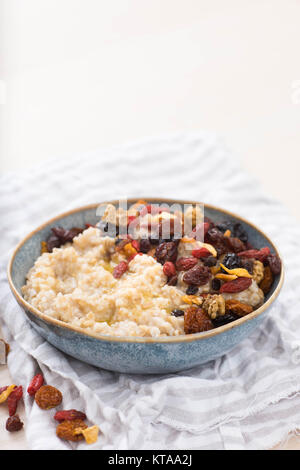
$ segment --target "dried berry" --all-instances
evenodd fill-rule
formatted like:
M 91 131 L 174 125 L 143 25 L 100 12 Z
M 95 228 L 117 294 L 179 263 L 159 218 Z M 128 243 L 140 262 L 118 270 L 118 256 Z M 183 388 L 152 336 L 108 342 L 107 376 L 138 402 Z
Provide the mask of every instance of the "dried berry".
M 196 265 L 197 263 L 198 265 L 198 261 L 196 258 L 192 257 L 180 257 L 182 258 L 178 258 L 176 262 L 176 267 L 178 271 L 186 271 L 190 269 Z
M 213 324 L 215 328 L 222 326 L 226 324 L 234 321 L 239 318 L 237 315 L 231 314 L 226 314 L 222 316 L 218 316 L 213 320 Z
M 234 299 L 229 299 L 225 301 L 225 310 L 226 314 L 228 313 L 233 314 L 239 317 L 242 317 L 252 312 L 254 308 L 250 305 L 246 304 Z
M 71 421 L 67 420 L 63 421 L 57 426 L 56 433 L 59 438 L 70 441 L 75 442 L 77 442 L 83 440 L 84 438 L 80 430 L 84 430 L 88 427 L 84 422 L 82 419 L 76 419 Z
M 189 295 L 196 295 L 198 291 L 198 287 L 194 285 L 190 285 L 187 287 L 186 294 Z
M 177 274 L 176 274 L 172 276 L 168 279 L 167 285 L 168 284 L 170 286 L 175 286 L 177 284 L 178 278 Z
M 236 279 L 228 282 L 227 282 L 222 285 L 220 289 L 220 293 L 235 293 L 243 291 L 249 288 L 252 282 L 252 278 L 240 277 Z
M 151 242 L 147 239 L 141 239 L 140 242 L 140 251 L 143 253 L 147 253 L 151 248 Z
M 225 267 L 229 269 L 233 269 L 241 267 L 241 260 L 239 256 L 235 253 L 227 253 L 224 258 L 222 263 Z M 226 272 L 222 269 L 221 270 L 222 272 Z
M 6 430 L 10 432 L 15 432 L 20 431 L 23 427 L 24 424 L 20 419 L 18 414 L 11 416 L 7 419 L 6 424 Z
M 177 317 L 182 316 L 184 315 L 184 311 L 180 309 L 175 309 L 170 313 L 174 316 Z
M 225 237 L 226 243 L 229 250 L 236 253 L 240 252 L 246 249 L 245 245 L 239 238 L 233 237 Z
M 168 261 L 164 263 L 163 267 L 163 271 L 165 275 L 169 278 L 175 275 L 176 275 L 176 270 L 175 266 L 173 262 Z
M 184 328 L 185 334 L 190 334 L 207 331 L 212 329 L 213 325 L 208 315 L 202 308 L 194 306 L 186 308 L 184 315 Z
M 81 233 L 84 229 L 82 228 L 74 227 L 70 229 L 65 229 L 61 227 L 58 226 L 56 227 L 51 228 L 53 234 L 48 238 L 47 243 L 47 248 L 48 252 L 52 252 L 53 248 L 57 248 L 68 242 L 72 242 L 75 236 L 76 236 Z
M 15 388 L 9 396 L 7 400 L 7 404 L 9 413 L 9 416 L 13 416 L 16 412 L 17 410 L 17 406 L 19 401 L 23 396 L 23 391 L 22 386 L 19 386 Z
M 240 257 L 249 258 L 253 258 L 263 262 L 266 260 L 270 253 L 270 251 L 269 247 L 265 247 L 258 250 L 252 249 L 240 252 L 239 251 L 239 255 Z
M 270 290 L 274 280 L 272 272 L 270 266 L 266 266 L 264 270 L 264 277 L 260 283 L 259 286 L 260 287 L 266 296 Z
M 175 262 L 177 257 L 178 244 L 174 241 L 170 242 L 164 242 L 160 243 L 156 249 L 155 254 L 157 261 L 163 264 L 167 261 L 170 261 Z
M 27 391 L 29 395 L 34 396 L 35 394 L 43 384 L 44 383 L 44 379 L 42 375 L 43 374 L 36 374 L 33 378 L 28 387 Z
M 74 409 L 70 409 L 72 410 L 63 410 L 56 412 L 55 416 L 54 414 L 54 419 L 60 422 L 65 421 L 71 421 L 77 419 L 84 420 L 87 418 L 86 417 L 85 413 L 78 411 Z
M 274 254 L 270 254 L 266 259 L 268 263 L 273 274 L 276 275 L 280 273 L 281 271 L 281 262 L 280 258 L 276 255 Z
M 207 266 L 197 265 L 185 272 L 184 277 L 183 275 L 183 280 L 185 283 L 194 285 L 199 286 L 206 284 L 208 282 L 212 275 L 210 270 Z
M 127 271 L 128 267 L 128 263 L 124 261 L 122 261 L 114 268 L 113 273 L 113 277 L 117 279 L 118 279 Z
M 233 233 L 233 223 L 229 221 L 223 221 L 223 222 L 216 224 L 217 229 L 224 233 L 228 230 Z
M 211 267 L 216 265 L 217 263 L 217 259 L 215 257 L 211 256 L 208 257 L 203 259 L 202 261 L 205 266 Z
M 227 239 L 222 232 L 215 227 L 209 229 L 205 237 L 205 242 L 210 244 L 213 245 L 219 255 L 228 252 L 228 249 L 226 241 Z
M 192 256 L 199 259 L 202 258 L 206 258 L 210 256 L 211 254 L 211 253 L 207 248 L 203 247 L 201 248 L 192 250 Z
M 221 281 L 218 279 L 214 278 L 211 283 L 212 290 L 217 291 L 219 291 L 221 286 Z
M 60 391 L 56 388 L 52 386 L 48 385 L 43 385 L 35 394 L 35 400 L 38 406 L 42 409 L 47 410 L 55 407 L 59 405 L 62 401 L 62 395 Z
M 243 258 L 239 258 L 241 259 L 241 267 L 245 269 L 250 273 L 248 274 L 253 274 L 253 268 L 254 264 L 252 259 Z

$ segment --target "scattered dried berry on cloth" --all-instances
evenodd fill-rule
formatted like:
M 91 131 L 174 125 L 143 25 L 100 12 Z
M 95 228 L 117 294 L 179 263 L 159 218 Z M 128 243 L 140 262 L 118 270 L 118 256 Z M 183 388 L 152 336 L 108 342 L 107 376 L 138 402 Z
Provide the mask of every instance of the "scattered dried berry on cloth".
M 199 307 L 191 306 L 186 309 L 184 315 L 184 328 L 185 334 L 190 334 L 207 331 L 213 329 L 213 324 L 207 314 L 203 309 Z
M 260 290 L 261 288 L 265 295 L 269 292 L 273 283 L 274 278 L 271 270 L 270 266 L 266 266 L 264 269 L 264 276 L 262 280 L 259 285 L 260 288 Z
M 5 402 L 8 398 L 9 396 L 15 388 L 17 386 L 14 384 L 11 385 L 6 387 L 4 387 L 4 389 L 0 395 L 0 404 Z
M 6 422 L 6 430 L 10 432 L 15 432 L 20 431 L 23 427 L 24 423 L 20 420 L 19 415 L 13 415 L 8 418 Z
M 57 426 L 56 431 L 57 436 L 62 439 L 65 440 L 76 442 L 80 441 L 84 439 L 84 437 L 81 431 L 87 428 L 88 427 L 84 422 L 82 419 L 76 419 L 74 420 L 67 420 L 63 421 Z
M 208 282 L 212 275 L 210 270 L 208 266 L 197 265 L 185 272 L 184 277 L 183 275 L 183 280 L 186 284 L 190 284 L 198 286 L 204 285 Z
M 239 317 L 245 316 L 253 311 L 253 307 L 247 304 L 246 304 L 234 299 L 227 299 L 225 302 L 225 308 L 226 314 L 233 314 Z
M 77 419 L 84 420 L 87 418 L 86 417 L 85 413 L 78 411 L 74 409 L 70 409 L 72 410 L 65 410 L 57 411 L 54 417 L 55 420 L 60 422 L 65 421 L 71 421 Z
M 47 410 L 55 407 L 59 405 L 62 401 L 62 395 L 60 391 L 56 388 L 52 386 L 48 385 L 43 385 L 35 394 L 35 400 L 38 406 L 42 409 Z
M 243 291 L 249 288 L 252 282 L 252 279 L 244 277 L 239 277 L 239 278 L 223 284 L 220 289 L 220 293 L 235 293 Z
M 13 416 L 16 413 L 17 409 L 18 403 L 21 399 L 23 396 L 23 390 L 22 386 L 18 386 L 12 391 L 7 400 L 7 404 L 9 413 L 9 416 Z
M 43 384 L 44 383 L 44 379 L 42 375 L 42 374 L 39 373 L 34 376 L 28 387 L 27 391 L 29 395 L 34 396 L 35 394 Z

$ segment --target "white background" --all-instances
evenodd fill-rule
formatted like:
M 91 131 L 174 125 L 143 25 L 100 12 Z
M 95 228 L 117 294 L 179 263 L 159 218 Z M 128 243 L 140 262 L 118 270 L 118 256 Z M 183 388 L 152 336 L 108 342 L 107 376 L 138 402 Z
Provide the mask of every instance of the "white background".
M 258 178 L 268 192 L 285 203 L 300 221 L 299 195 L 300 151 L 300 0 L 0 0 L 0 170 L 18 172 L 44 160 L 59 156 L 71 158 L 74 154 L 150 136 L 179 131 L 205 129 L 215 131 L 222 136 L 246 169 Z M 0 408 L 0 448 L 27 448 L 23 432 L 12 435 L 3 430 L 7 411 Z M 0 384 L 9 382 L 7 368 L 0 367 Z M 300 445 L 294 438 L 289 445 L 294 448 Z
M 122 143 L 142 137 L 184 130 L 210 129 L 221 135 L 245 167 L 263 183 L 267 191 L 287 204 L 292 212 L 300 219 L 299 199 L 300 115 L 300 0 L 22 0 L 1 0 L 1 74 L 6 86 L 6 103 L 1 105 L 1 134 L 0 139 L 1 169 L 19 171 L 44 159 L 60 156 L 71 158 L 76 153 Z M 2 80 L 2 103 L 5 98 Z

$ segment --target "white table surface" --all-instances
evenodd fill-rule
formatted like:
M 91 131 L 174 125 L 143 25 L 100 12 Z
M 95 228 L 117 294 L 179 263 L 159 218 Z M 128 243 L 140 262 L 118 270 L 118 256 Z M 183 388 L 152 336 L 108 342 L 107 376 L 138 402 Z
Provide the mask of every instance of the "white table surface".
M 109 2 L 102 0 L 0 0 L 0 23 L 3 39 L 0 43 L 0 170 L 17 172 L 48 159 L 59 156 L 72 159 L 72 155 L 149 136 L 187 130 L 210 129 L 222 136 L 245 168 L 259 180 L 270 194 L 284 202 L 292 213 L 300 220 L 300 187 L 298 183 L 300 166 L 300 67 L 299 54 L 300 32 L 300 2 L 296 0 L 208 0 L 116 0 Z M 26 449 L 24 431 L 12 435 L 3 430 L 6 414 L 3 404 L 0 408 L 0 449 Z M 9 379 L 6 367 L 0 366 L 0 384 L 6 384 Z M 293 438 L 284 447 L 300 448 L 300 440 Z

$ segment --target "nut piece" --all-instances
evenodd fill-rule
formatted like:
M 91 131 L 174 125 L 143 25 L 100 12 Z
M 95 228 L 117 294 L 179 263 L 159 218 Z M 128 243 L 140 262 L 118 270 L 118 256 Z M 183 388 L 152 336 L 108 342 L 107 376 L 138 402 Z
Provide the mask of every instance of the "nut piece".
M 234 314 L 240 316 L 238 317 L 242 317 L 252 312 L 253 311 L 253 307 L 247 304 L 246 304 L 234 299 L 229 299 L 225 301 L 225 308 L 226 314 Z
M 261 288 L 265 295 L 269 292 L 272 285 L 274 279 L 273 276 L 271 269 L 268 265 L 264 269 L 264 276 L 262 280 L 259 285 L 260 288 L 260 290 Z
M 203 303 L 202 307 L 208 314 L 211 319 L 215 319 L 217 316 L 221 316 L 225 314 L 225 301 L 222 295 L 214 294 L 209 294 L 205 299 Z
M 39 388 L 35 395 L 35 400 L 38 406 L 42 409 L 47 410 L 55 407 L 59 405 L 62 401 L 62 395 L 60 391 L 54 387 L 49 385 L 43 385 L 43 386 Z
M 184 328 L 185 334 L 190 334 L 207 331 L 213 329 L 213 325 L 208 315 L 203 309 L 199 307 L 192 306 L 185 309 L 184 320 Z
M 253 275 L 252 275 L 254 282 L 255 280 L 258 285 L 261 282 L 264 277 L 264 266 L 262 262 L 258 260 L 254 260 L 253 265 Z
M 87 426 L 82 419 L 76 419 L 75 420 L 69 421 L 64 421 L 59 424 L 56 429 L 56 433 L 59 438 L 70 441 L 76 442 L 80 441 L 84 439 L 84 437 L 81 431 L 87 428 Z

